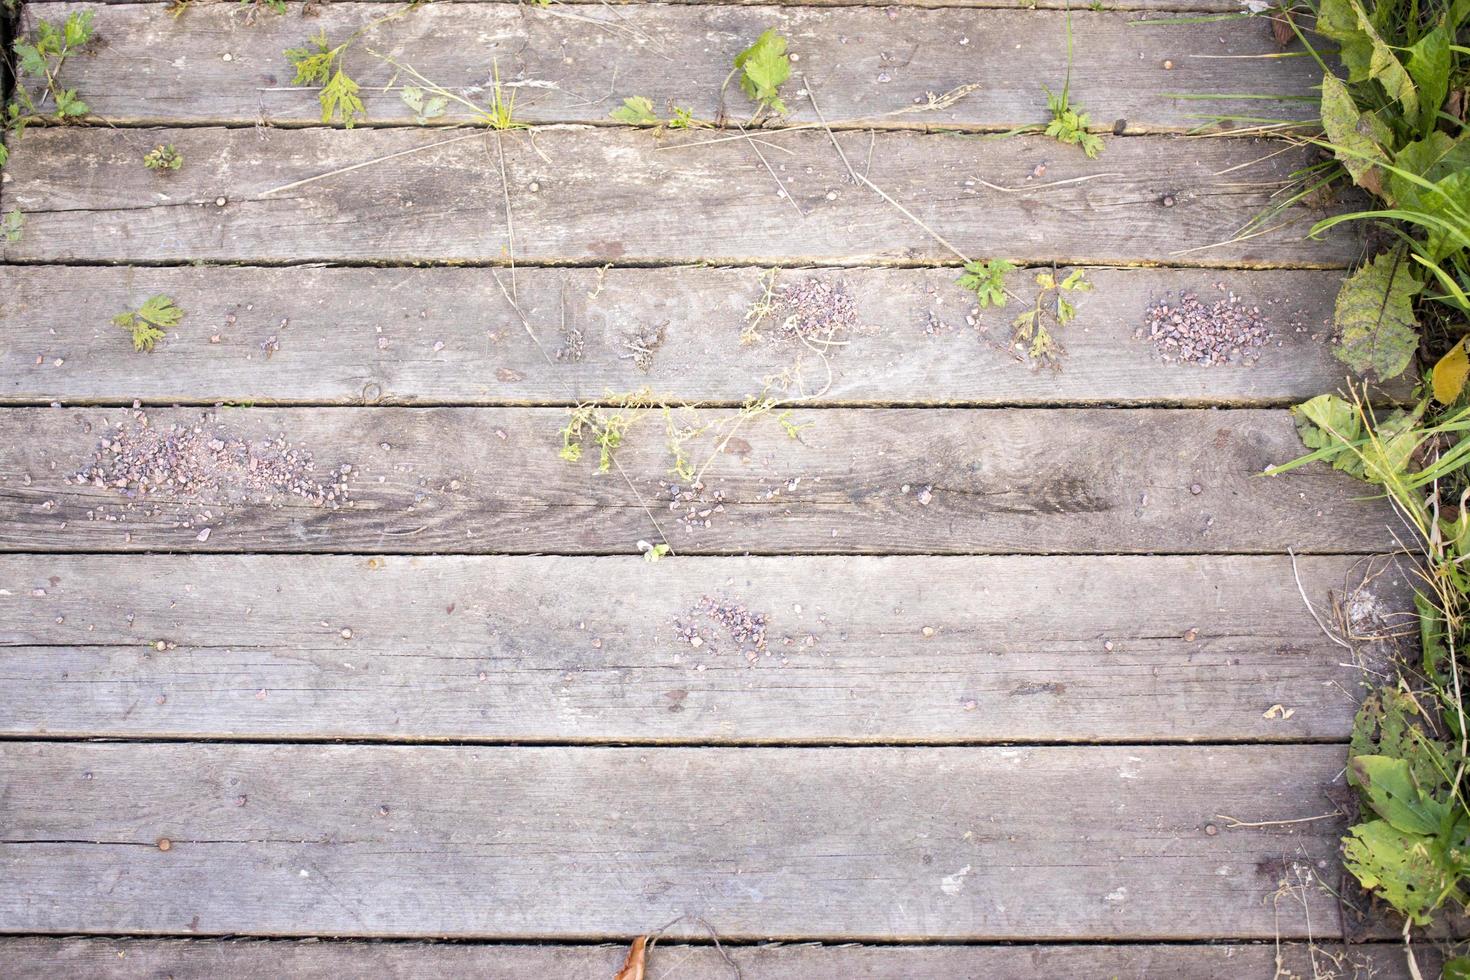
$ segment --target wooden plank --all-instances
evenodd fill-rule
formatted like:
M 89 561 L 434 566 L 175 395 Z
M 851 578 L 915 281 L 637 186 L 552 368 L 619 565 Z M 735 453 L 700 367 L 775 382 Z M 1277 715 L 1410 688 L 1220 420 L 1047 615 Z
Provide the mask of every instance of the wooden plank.
M 7 261 L 243 261 L 507 262 L 510 251 L 497 141 L 502 143 L 516 258 L 523 263 L 660 263 L 698 260 L 713 264 L 953 262 L 956 256 L 866 187 L 854 186 L 826 134 L 811 129 L 761 136 L 777 148 L 762 151 L 783 182 L 782 191 L 741 140 L 678 148 L 697 133 L 659 139 L 648 132 L 616 128 L 555 128 L 510 135 L 416 128 L 271 130 L 198 128 L 150 130 L 55 127 L 30 130 L 12 154 L 3 206 L 25 214 L 25 234 L 0 252 Z M 1326 212 L 1295 206 L 1265 233 L 1223 245 L 1269 205 L 1279 182 L 1316 152 L 1236 139 L 1180 141 L 1175 137 L 1116 138 L 1096 162 L 1045 137 L 987 138 L 895 132 L 873 135 L 856 131 L 836 137 L 877 186 L 965 254 L 1062 263 L 1344 267 L 1357 257 L 1356 230 L 1342 224 L 1321 242 L 1304 240 L 1311 223 Z M 195 164 L 163 178 L 141 167 L 140 158 L 154 143 L 170 143 Z M 1044 181 L 1026 180 L 1045 161 Z
M 1341 385 L 1345 370 L 1326 343 L 1340 272 L 1220 272 L 1172 269 L 1088 270 L 1096 290 L 1078 297 L 1079 320 L 1057 334 L 1069 352 L 1060 371 L 1028 369 L 1007 350 L 1016 303 L 980 311 L 949 270 L 867 269 L 780 272 L 774 288 L 802 290 L 814 279 L 850 301 L 855 323 L 840 329 L 825 363 L 795 338 L 772 331 L 787 314 L 772 315 L 759 342 L 742 342 L 749 312 L 765 295 L 766 272 L 756 269 L 529 269 L 518 272 L 519 306 L 538 335 L 534 343 L 492 276 L 484 269 L 207 268 L 91 267 L 11 267 L 0 303 L 0 402 L 21 403 L 317 403 L 436 404 L 574 403 L 649 386 L 673 400 L 738 405 L 761 390 L 762 381 L 797 365 L 820 404 L 973 404 L 1144 403 L 1266 405 L 1300 401 Z M 1253 362 L 1199 367 L 1164 362 L 1152 341 L 1137 336 L 1154 304 L 1189 292 L 1208 304 L 1234 296 L 1260 310 L 1274 335 Z M 160 292 L 172 298 L 187 314 L 149 360 L 133 356 L 128 334 L 112 325 L 113 316 Z M 1036 289 L 1030 275 L 1017 273 L 1011 289 L 1028 301 Z M 557 358 L 549 364 L 536 343 Z
M 1264 479 L 1263 469 L 1303 454 L 1287 412 L 1253 410 L 797 410 L 788 419 L 794 439 L 769 416 L 741 424 L 735 411 L 675 412 L 672 425 L 699 430 L 682 448 L 690 469 L 702 470 L 699 489 L 673 474 L 664 421 L 657 412 L 628 429 L 611 473 L 597 474 L 595 456 L 572 464 L 558 457 L 567 409 L 321 409 L 190 410 L 14 409 L 0 414 L 0 548 L 9 550 L 558 553 L 632 553 L 638 540 L 657 540 L 654 512 L 677 553 L 1111 553 L 1364 552 L 1393 550 L 1396 523 L 1386 502 L 1370 498 L 1359 482 L 1322 466 Z M 197 482 L 137 496 L 130 468 L 116 466 L 104 440 L 130 448 L 125 458 L 153 461 Z
M 1340 819 L 1227 829 L 1224 818 L 1292 820 L 1333 812 L 1325 796 L 1340 782 L 1342 746 L 995 748 L 661 749 L 5 743 L 0 748 L 6 774 L 0 866 L 10 887 L 0 890 L 0 931 L 71 933 L 599 938 L 639 934 L 672 922 L 670 938 L 705 934 L 696 916 L 730 939 L 1296 938 L 1337 932 L 1338 899 L 1313 883 L 1317 868 L 1334 874 Z
M 282 53 L 322 30 L 335 43 L 399 10 L 405 16 L 365 31 L 348 65 L 361 85 L 367 124 L 412 124 L 416 116 L 399 97 L 408 75 L 373 51 L 475 101 L 489 83 L 492 63 L 517 94 L 516 114 L 528 124 L 602 122 L 629 95 L 649 96 L 661 112 L 672 102 L 709 121 L 721 116 L 720 92 L 736 55 L 767 28 L 786 35 L 800 73 L 786 95 L 793 123 L 819 122 L 802 87 L 809 81 L 830 124 L 1006 130 L 1048 120 L 1043 83 L 1059 91 L 1067 74 L 1066 16 L 1063 12 L 854 7 L 773 9 L 717 5 L 644 5 L 569 13 L 558 8 L 498 4 L 427 4 L 407 14 L 401 4 L 333 3 L 305 22 L 293 2 L 290 16 L 254 16 L 232 5 L 206 5 L 177 20 L 150 3 L 107 8 L 98 26 L 104 37 L 126 38 L 68 66 L 66 82 L 84 92 L 94 113 L 114 124 L 255 123 L 319 124 L 321 109 L 314 91 L 292 84 L 294 73 Z M 1148 24 L 1131 13 L 1073 13 L 1074 60 L 1070 91 L 1100 127 L 1136 133 L 1192 131 L 1207 115 L 1315 119 L 1316 102 L 1203 98 L 1217 94 L 1312 95 L 1322 71 L 1309 57 L 1281 58 L 1266 20 L 1233 20 L 1207 24 Z M 913 106 L 965 84 L 978 88 L 951 107 L 914 114 Z M 732 85 L 724 109 L 742 122 L 752 114 L 746 98 Z M 30 8 L 36 18 L 58 20 L 81 5 L 41 3 Z M 453 104 L 438 123 L 467 123 L 473 114 Z M 1254 58 L 1248 83 L 1241 82 L 1240 58 Z M 129 56 L 139 50 L 170 52 L 166 59 Z
M 451 976 L 468 980 L 522 980 L 526 977 L 613 977 L 627 952 L 625 946 L 542 946 L 246 940 L 242 941 L 48 938 L 0 939 L 0 954 L 11 980 L 48 980 L 59 973 L 105 980 L 166 976 L 179 980 L 210 980 L 222 976 L 247 980 L 333 980 L 345 976 L 416 980 Z M 1271 976 L 1278 966 L 1285 976 L 1313 976 L 1313 969 L 1339 964 L 1346 976 L 1369 976 L 1383 980 L 1406 980 L 1410 977 L 1402 946 L 1275 943 L 1218 945 L 928 946 L 909 947 L 772 945 L 726 949 L 745 980 L 811 980 L 815 979 L 908 980 L 915 978 L 1053 980 L 1057 977 L 1104 977 L 1133 980 L 1227 980 Z M 652 979 L 729 980 L 732 970 L 715 948 L 660 943 L 647 960 Z M 1434 976 L 1441 959 L 1432 948 L 1414 949 L 1422 976 Z
M 780 7 L 868 6 L 923 9 L 960 8 L 1014 10 L 1061 10 L 1072 9 L 1067 0 L 893 0 L 747 0 L 659 0 L 664 3 L 744 5 Z M 1088 10 L 1102 9 L 1143 12 L 1147 16 L 1166 16 L 1176 13 L 1191 15 L 1221 13 L 1242 16 L 1243 12 L 1238 0 L 1100 0 L 1097 8 L 1089 5 Z M 605 7 L 610 2 L 618 8 L 634 8 L 645 0 L 562 0 L 562 5 Z M 135 3 L 163 4 L 168 0 L 99 0 L 98 6 L 113 6 Z M 191 0 L 190 11 L 200 10 L 213 1 L 227 4 L 228 0 Z M 460 0 L 464 2 L 500 3 L 514 0 Z
M 1301 558 L 1295 575 L 1287 557 L 859 558 L 666 559 L 651 566 L 637 558 L 108 557 L 49 555 L 0 559 L 0 734 L 7 736 L 565 741 L 835 742 L 1346 739 L 1362 674 L 1323 633 L 1303 603 L 1295 580 L 1322 609 L 1351 608 L 1357 636 L 1398 633 L 1412 614 L 1412 588 L 1403 572 L 1351 558 Z M 759 616 L 761 638 L 736 637 L 711 614 L 711 605 Z

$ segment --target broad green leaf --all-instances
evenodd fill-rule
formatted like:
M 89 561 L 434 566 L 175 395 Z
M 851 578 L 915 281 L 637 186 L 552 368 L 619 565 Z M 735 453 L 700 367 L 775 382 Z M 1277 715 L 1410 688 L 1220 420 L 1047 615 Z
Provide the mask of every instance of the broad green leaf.
M 1456 173 L 1470 168 L 1470 137 L 1455 139 L 1445 132 L 1436 130 L 1423 139 L 1406 144 L 1394 155 L 1393 167 L 1414 175 L 1429 183 L 1435 183 Z M 1393 199 L 1405 205 L 1421 206 L 1420 199 L 1428 190 L 1403 174 L 1390 173 L 1389 181 Z
M 734 58 L 734 67 L 742 71 L 741 86 L 750 99 L 785 115 L 788 110 L 778 93 L 779 87 L 789 79 L 791 68 L 789 59 L 786 54 L 787 40 L 772 28 L 761 34 L 757 41 Z
M 1470 980 L 1470 957 L 1456 957 L 1444 962 L 1441 971 L 1441 980 Z
M 1381 381 L 1396 377 L 1410 365 L 1418 344 L 1417 322 L 1412 304 L 1422 288 L 1412 265 L 1400 252 L 1379 254 L 1345 281 L 1338 294 L 1334 318 L 1342 339 L 1333 352 L 1359 374 L 1372 373 Z
M 1451 33 L 1441 20 L 1437 27 L 1428 31 L 1419 41 L 1408 49 L 1407 70 L 1419 92 L 1420 109 L 1417 129 L 1423 132 L 1433 131 L 1439 110 L 1448 94 L 1452 63 L 1450 44 Z
M 1362 428 L 1360 416 L 1352 404 L 1335 395 L 1323 394 L 1292 408 L 1299 435 L 1304 445 L 1311 449 L 1323 451 L 1322 459 L 1336 468 L 1359 478 L 1363 477 L 1363 467 L 1358 455 L 1348 446 L 1362 438 Z
M 1412 79 L 1389 45 L 1384 42 L 1374 24 L 1356 0 L 1352 0 L 1353 6 L 1358 15 L 1360 27 L 1371 45 L 1371 51 L 1368 72 L 1370 77 L 1376 80 L 1390 97 L 1400 103 L 1403 113 L 1410 118 L 1417 116 L 1419 109 L 1419 95 Z M 1377 4 L 1375 10 L 1382 8 L 1384 4 Z
M 1428 925 L 1433 912 L 1447 896 L 1459 896 L 1456 872 L 1436 840 L 1420 835 L 1398 831 L 1385 820 L 1373 820 L 1353 827 L 1343 842 L 1344 864 L 1365 888 L 1383 898 L 1418 925 Z
M 1450 806 L 1424 794 L 1416 783 L 1407 760 L 1380 755 L 1366 755 L 1350 758 L 1349 765 L 1354 781 L 1363 792 L 1373 810 L 1396 829 L 1402 832 L 1430 836 L 1438 834 Z
M 649 98 L 640 96 L 624 98 L 623 105 L 610 113 L 610 118 L 616 121 L 634 125 L 656 125 L 660 121 L 654 111 L 653 104 Z
M 1370 76 L 1370 64 L 1373 52 L 1372 42 L 1361 29 L 1357 11 L 1350 0 L 1322 0 L 1319 6 L 1316 28 L 1318 32 L 1338 42 L 1339 48 L 1339 59 L 1348 70 L 1348 78 L 1350 82 L 1366 81 Z
M 1390 162 L 1385 147 L 1391 145 L 1392 135 L 1387 126 L 1372 113 L 1361 113 L 1345 83 L 1330 73 L 1322 77 L 1321 118 L 1328 141 L 1337 149 L 1336 156 L 1358 185 L 1385 198 L 1384 172 L 1377 164 Z

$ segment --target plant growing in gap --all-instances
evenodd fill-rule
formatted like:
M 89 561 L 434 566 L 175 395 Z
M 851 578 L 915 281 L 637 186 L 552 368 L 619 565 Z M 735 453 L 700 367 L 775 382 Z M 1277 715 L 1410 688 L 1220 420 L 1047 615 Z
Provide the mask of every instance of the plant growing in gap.
M 704 127 L 714 127 L 713 123 L 695 119 L 690 110 L 676 105 L 670 107 L 671 116 L 666 120 L 659 117 L 651 100 L 643 95 L 624 98 L 623 104 L 609 113 L 609 119 L 629 125 L 646 126 L 676 130 Z
M 20 241 L 22 236 L 24 223 L 24 216 L 18 208 L 12 208 L 0 222 L 0 232 L 8 243 L 16 243 Z
M 31 37 L 14 41 L 16 80 L 11 100 L 3 109 L 3 128 L 11 144 L 19 139 L 29 124 L 43 121 L 77 122 L 91 111 L 74 88 L 66 88 L 60 81 L 63 68 L 68 59 L 96 37 L 92 10 L 70 13 L 63 22 L 40 21 Z M 0 166 L 4 166 L 8 158 L 8 146 L 0 143 Z
M 168 329 L 177 326 L 185 315 L 183 310 L 176 306 L 171 298 L 161 293 L 148 298 L 139 308 L 122 312 L 113 318 L 113 324 L 130 332 L 134 350 L 140 352 L 153 350 L 156 342 L 164 338 Z
M 143 159 L 144 164 L 147 169 L 162 173 L 175 172 L 181 168 L 183 161 L 182 155 L 177 151 L 173 144 L 166 144 L 157 146 L 146 154 Z
M 1055 94 L 1046 88 L 1048 110 L 1052 113 L 1052 119 L 1045 127 L 1044 134 L 1064 144 L 1080 146 L 1088 158 L 1096 158 L 1103 149 L 1103 141 L 1101 137 L 1088 131 L 1089 114 L 1070 104 L 1069 79 L 1061 92 Z
M 1010 273 L 1016 271 L 1018 267 L 1003 258 L 986 261 L 970 261 L 965 263 L 964 272 L 957 281 L 958 286 L 975 294 L 978 305 L 982 308 L 987 308 L 992 305 L 1003 308 L 1006 304 L 1007 292 L 1005 285 L 1005 277 Z

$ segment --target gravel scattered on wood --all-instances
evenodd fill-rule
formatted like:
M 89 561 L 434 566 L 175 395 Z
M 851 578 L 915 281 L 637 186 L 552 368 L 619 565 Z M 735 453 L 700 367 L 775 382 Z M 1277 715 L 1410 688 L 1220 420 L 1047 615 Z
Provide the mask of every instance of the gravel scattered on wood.
M 1135 337 L 1151 339 L 1162 361 L 1174 363 L 1213 366 L 1225 364 L 1254 364 L 1264 349 L 1274 338 L 1269 321 L 1258 306 L 1248 304 L 1220 283 L 1215 288 L 1227 294 L 1213 302 L 1202 301 L 1196 293 L 1188 292 L 1152 303 L 1145 312 L 1143 325 L 1135 331 Z
M 130 499 L 147 497 L 279 505 L 291 497 L 334 510 L 348 502 L 348 480 L 353 468 L 345 464 L 330 473 L 319 474 L 312 453 L 292 446 L 283 435 L 251 441 L 229 431 L 216 416 L 204 413 L 196 423 L 154 428 L 145 412 L 137 410 L 102 436 L 90 462 L 74 477 L 77 484 L 110 489 Z
M 686 484 L 660 481 L 660 485 L 668 502 L 668 510 L 675 515 L 679 524 L 690 533 L 711 528 L 717 516 L 725 512 L 723 491 L 707 488 L 703 481 Z
M 744 654 L 748 663 L 753 665 L 763 656 L 770 656 L 767 646 L 767 631 L 768 619 L 766 614 L 754 611 L 742 603 L 706 595 L 683 618 L 675 620 L 674 625 L 679 640 L 693 649 L 706 647 L 717 654 L 721 643 L 733 644 Z M 708 620 L 714 627 L 701 625 L 701 620 Z

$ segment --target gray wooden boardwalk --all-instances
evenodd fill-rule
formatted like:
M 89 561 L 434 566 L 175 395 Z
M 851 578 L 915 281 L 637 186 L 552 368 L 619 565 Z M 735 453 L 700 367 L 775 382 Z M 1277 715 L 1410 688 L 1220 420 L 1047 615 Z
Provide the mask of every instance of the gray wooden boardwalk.
M 12 139 L 0 204 L 25 222 L 0 253 L 0 977 L 613 977 L 633 936 L 659 932 L 649 979 L 1407 977 L 1394 922 L 1369 907 L 1339 868 L 1345 746 L 1364 677 L 1401 637 L 1413 599 L 1388 507 L 1322 467 L 1268 479 L 1261 471 L 1302 452 L 1285 407 L 1347 380 L 1329 348 L 1333 295 L 1360 247 L 1348 228 L 1306 239 L 1323 210 L 1302 203 L 1251 237 L 1236 236 L 1309 156 L 1266 141 L 1189 136 L 1205 113 L 1302 118 L 1316 77 L 1308 58 L 1278 58 L 1268 25 L 1222 0 L 1125 0 L 1074 13 L 1073 96 L 1110 135 L 1099 158 L 1015 128 L 1036 123 L 1067 72 L 1063 3 L 557 4 L 339 2 L 284 12 L 226 2 L 21 5 L 21 29 L 93 8 L 101 41 L 65 67 L 95 116 Z M 790 130 L 668 132 L 611 124 L 608 112 L 631 94 L 743 119 L 744 97 L 723 85 L 732 57 L 770 26 L 791 38 Z M 1270 337 L 1229 364 L 1176 364 L 1147 335 L 1150 307 L 1188 295 L 1246 310 Z M 280 53 L 320 31 L 347 51 L 368 115 L 355 129 L 328 126 Z M 400 96 L 408 70 L 485 100 L 497 69 L 528 129 L 477 130 L 458 106 L 420 126 Z M 572 407 L 643 389 L 608 471 L 558 457 Z M 1010 326 L 1021 308 L 1057 309 L 1035 275 L 1086 269 L 1057 369 L 1033 363 Z M 152 353 L 136 353 L 112 318 L 161 294 L 186 312 Z M 954 283 L 962 257 L 1015 260 L 1006 309 L 982 308 Z M 145 170 L 141 157 L 165 143 L 185 157 L 177 174 Z

